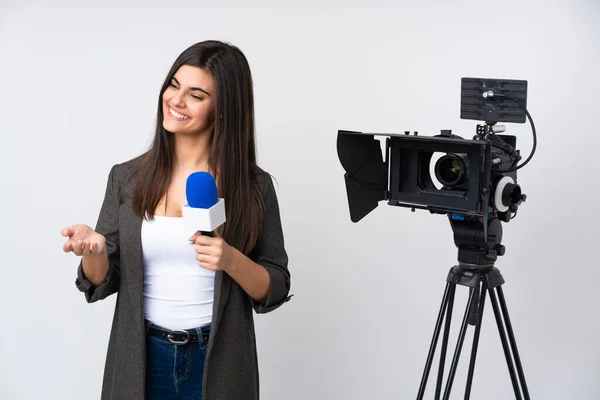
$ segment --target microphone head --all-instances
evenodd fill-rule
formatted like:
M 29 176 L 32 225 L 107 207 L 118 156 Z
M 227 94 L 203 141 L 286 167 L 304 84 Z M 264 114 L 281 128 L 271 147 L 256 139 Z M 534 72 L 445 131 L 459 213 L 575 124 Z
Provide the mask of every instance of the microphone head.
M 208 172 L 201 171 L 192 173 L 187 179 L 186 184 L 186 196 L 189 207 L 194 208 L 201 208 L 208 209 L 215 205 L 218 201 L 218 191 L 214 177 Z

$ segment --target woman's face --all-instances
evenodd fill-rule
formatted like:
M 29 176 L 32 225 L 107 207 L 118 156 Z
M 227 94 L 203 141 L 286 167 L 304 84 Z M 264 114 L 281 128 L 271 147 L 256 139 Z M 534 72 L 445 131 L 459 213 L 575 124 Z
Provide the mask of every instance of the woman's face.
M 163 127 L 168 131 L 176 134 L 197 135 L 210 134 L 214 126 L 215 105 L 214 100 L 214 84 L 212 76 L 208 71 L 194 66 L 184 65 L 177 70 L 162 97 L 164 118 Z

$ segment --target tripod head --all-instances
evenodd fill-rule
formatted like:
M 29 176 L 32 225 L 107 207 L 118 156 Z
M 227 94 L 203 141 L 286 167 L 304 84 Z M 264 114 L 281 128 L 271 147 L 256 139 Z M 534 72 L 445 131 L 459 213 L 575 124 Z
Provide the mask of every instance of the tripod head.
M 466 269 L 474 269 L 489 268 L 493 267 L 497 257 L 505 254 L 505 247 L 501 243 L 503 233 L 501 221 L 494 215 L 490 215 L 486 221 L 476 218 L 468 218 L 461 215 L 454 214 L 450 214 L 449 219 L 454 235 L 454 242 L 458 249 L 458 259 L 459 265 Z

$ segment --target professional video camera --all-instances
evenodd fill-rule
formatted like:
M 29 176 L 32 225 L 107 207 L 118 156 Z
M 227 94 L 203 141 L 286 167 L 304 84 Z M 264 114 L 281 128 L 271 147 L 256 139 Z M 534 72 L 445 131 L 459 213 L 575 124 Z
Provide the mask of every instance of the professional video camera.
M 461 78 L 461 118 L 481 121 L 472 139 L 466 139 L 447 130 L 433 136 L 425 136 L 407 131 L 400 133 L 366 133 L 343 130 L 338 130 L 337 147 L 339 159 L 345 171 L 345 181 L 351 220 L 356 223 L 377 207 L 380 201 L 387 201 L 389 205 L 428 210 L 432 213 L 447 215 L 454 233 L 454 241 L 458 249 L 458 264 L 451 269 L 447 279 L 447 284 L 418 398 L 422 399 L 444 312 L 448 312 L 442 352 L 445 356 L 455 284 L 469 286 L 471 293 L 453 362 L 444 397 L 449 396 L 467 321 L 472 325 L 477 325 L 467 386 L 469 393 L 486 290 L 488 290 L 494 307 L 515 393 L 518 389 L 493 289 L 497 288 L 525 397 L 529 398 L 501 288 L 504 280 L 493 262 L 506 251 L 502 243 L 502 222 L 509 223 L 516 215 L 519 207 L 526 197 L 517 181 L 517 171 L 529 162 L 535 153 L 537 142 L 535 127 L 526 106 L 527 81 L 498 79 Z M 533 146 L 529 156 L 522 164 L 520 151 L 516 149 L 516 136 L 502 134 L 507 129 L 498 122 L 524 123 L 527 115 L 533 131 Z M 374 136 L 387 136 L 382 157 L 382 143 Z M 438 399 L 441 386 L 441 374 L 436 392 Z M 440 373 L 444 366 L 440 360 Z
M 351 220 L 356 223 L 377 207 L 380 201 L 385 200 L 391 205 L 428 210 L 433 213 L 449 214 L 453 230 L 468 230 L 459 234 L 459 260 L 472 265 L 487 265 L 486 261 L 495 261 L 497 256 L 504 254 L 504 248 L 499 242 L 501 235 L 500 221 L 509 222 L 516 214 L 519 206 L 526 198 L 517 182 L 517 170 L 527 164 L 535 152 L 536 140 L 535 128 L 530 118 L 534 134 L 534 145 L 528 160 L 517 166 L 522 157 L 516 147 L 516 136 L 502 135 L 506 128 L 497 122 L 523 123 L 529 114 L 526 109 L 527 81 L 463 78 L 461 96 L 461 119 L 484 120 L 485 124 L 478 125 L 473 140 L 465 139 L 446 129 L 436 136 L 422 136 L 411 132 L 384 134 L 373 134 L 339 130 L 337 143 L 339 159 L 346 172 L 345 177 Z M 384 161 L 380 142 L 374 136 L 387 136 Z M 489 245 L 482 248 L 480 234 L 489 239 Z M 436 160 L 434 155 L 445 154 Z

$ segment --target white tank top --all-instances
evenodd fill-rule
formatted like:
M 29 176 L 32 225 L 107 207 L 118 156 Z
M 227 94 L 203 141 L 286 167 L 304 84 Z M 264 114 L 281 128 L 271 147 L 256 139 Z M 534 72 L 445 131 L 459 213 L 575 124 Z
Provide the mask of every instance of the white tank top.
M 155 216 L 153 221 L 143 220 L 141 233 L 144 268 L 144 280 L 143 289 L 145 318 L 156 324 L 172 330 L 189 329 L 205 325 L 211 322 L 214 293 L 214 272 L 202 268 L 195 258 L 196 254 L 194 247 L 189 241 L 190 233 L 185 230 L 183 218 Z

